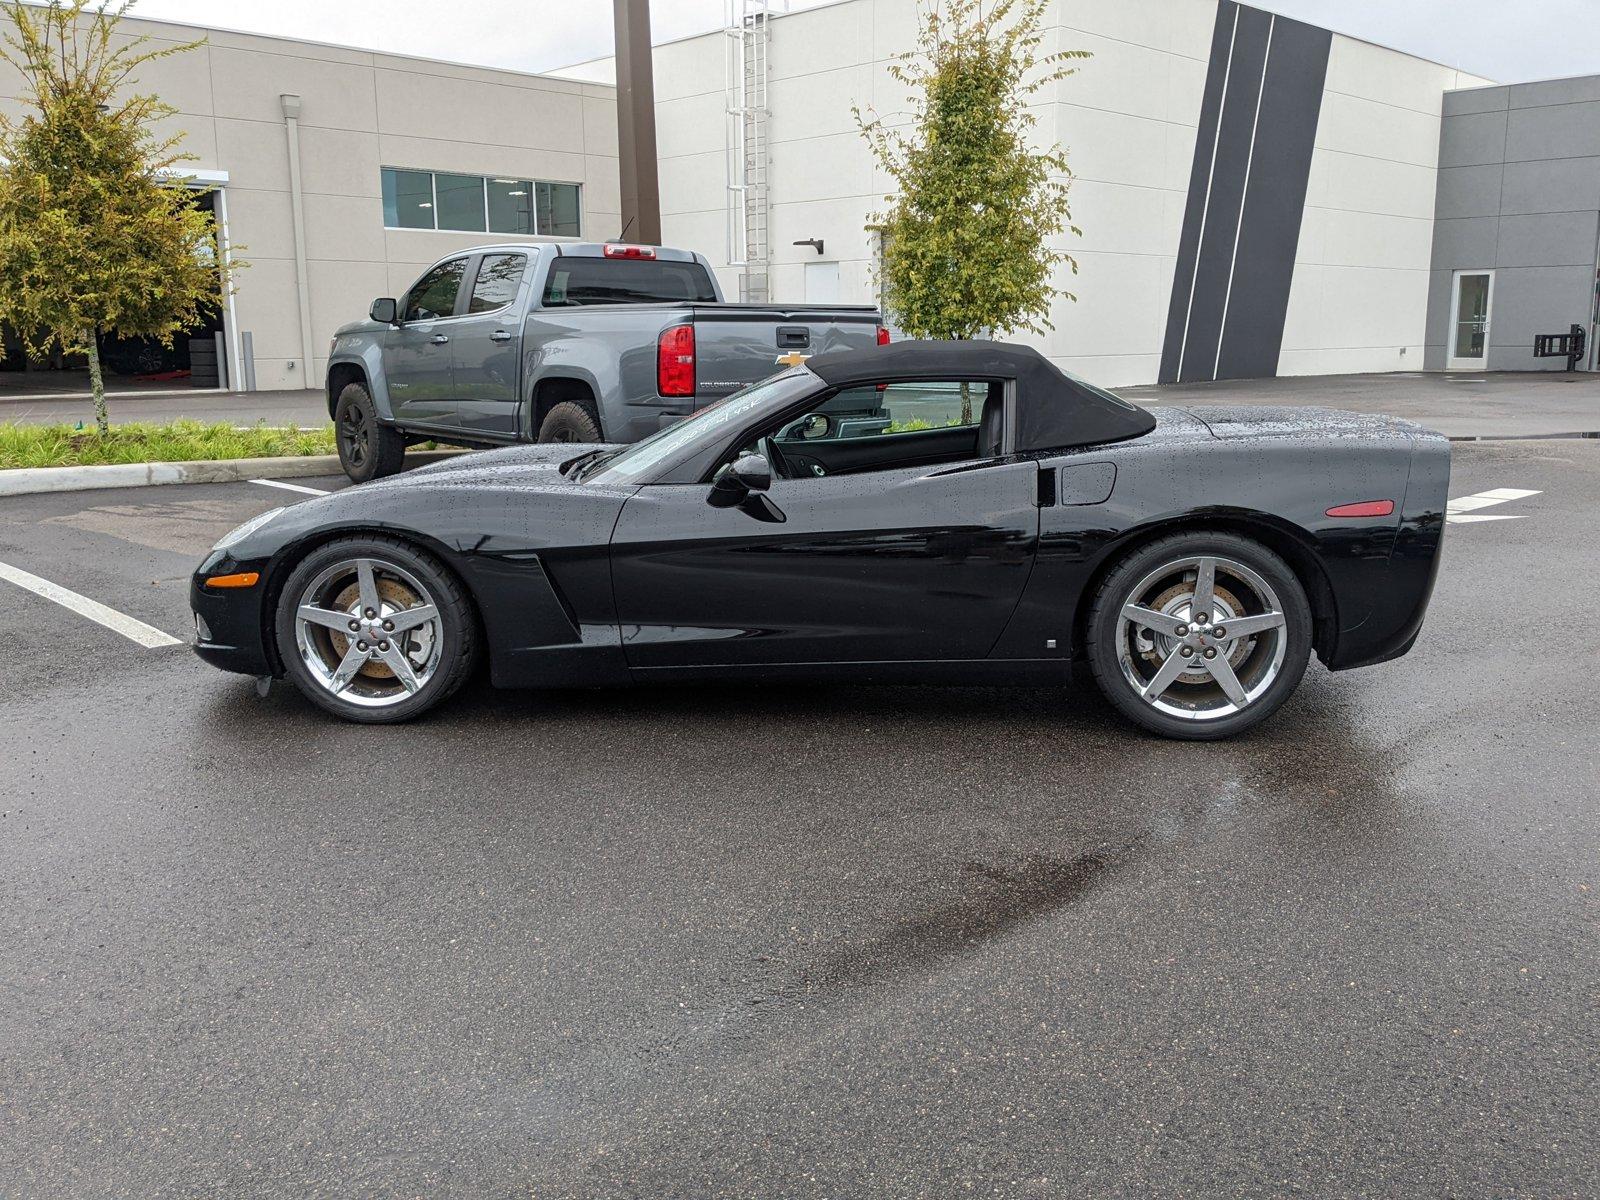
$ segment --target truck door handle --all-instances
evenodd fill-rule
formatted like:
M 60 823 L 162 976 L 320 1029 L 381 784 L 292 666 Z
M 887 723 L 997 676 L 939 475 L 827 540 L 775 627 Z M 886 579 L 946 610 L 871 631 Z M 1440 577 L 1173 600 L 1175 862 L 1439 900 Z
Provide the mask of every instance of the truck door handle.
M 490 335 L 490 340 L 498 342 L 510 341 L 512 335 L 507 330 L 495 330 Z
M 430 343 L 437 345 L 447 344 L 450 340 L 447 335 L 437 334 L 430 338 Z

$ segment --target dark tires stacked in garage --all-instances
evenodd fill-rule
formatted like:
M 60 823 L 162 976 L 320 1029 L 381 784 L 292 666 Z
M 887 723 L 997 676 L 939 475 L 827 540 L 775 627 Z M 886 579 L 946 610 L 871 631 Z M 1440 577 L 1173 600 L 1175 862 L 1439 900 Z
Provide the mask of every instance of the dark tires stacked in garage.
M 1089 612 L 1087 652 L 1092 673 L 1104 694 L 1122 713 L 1145 728 L 1172 738 L 1199 740 L 1224 738 L 1260 723 L 1280 707 L 1299 685 L 1312 648 L 1312 616 L 1305 592 L 1292 569 L 1266 546 L 1232 532 L 1195 531 L 1162 537 L 1139 548 L 1120 561 L 1102 581 Z

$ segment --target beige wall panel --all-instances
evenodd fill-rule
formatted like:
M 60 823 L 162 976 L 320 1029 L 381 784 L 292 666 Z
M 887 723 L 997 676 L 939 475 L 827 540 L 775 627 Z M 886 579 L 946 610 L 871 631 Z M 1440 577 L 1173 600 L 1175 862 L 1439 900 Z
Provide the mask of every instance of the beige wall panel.
M 268 54 L 215 46 L 211 51 L 213 75 L 219 82 L 215 89 L 216 114 L 220 117 L 282 123 L 281 93 L 299 94 L 302 101 L 300 124 L 372 131 L 377 128 L 372 75 L 369 69 L 352 66 L 331 66 L 327 62 L 279 53 Z
M 386 252 L 385 234 L 383 229 L 381 200 L 375 197 L 307 195 L 304 202 L 307 258 L 382 263 Z
M 268 191 L 236 187 L 229 184 L 226 197 L 230 236 L 234 250 L 240 257 L 253 262 L 259 259 L 292 259 L 295 253 L 292 211 L 290 195 L 287 191 Z
M 381 197 L 379 139 L 367 133 L 301 125 L 300 133 L 302 185 L 306 193 L 374 197 Z
M 289 175 L 286 131 L 281 121 L 274 123 L 219 119 L 214 123 L 217 148 L 217 167 L 230 173 L 229 184 L 247 188 L 289 191 Z

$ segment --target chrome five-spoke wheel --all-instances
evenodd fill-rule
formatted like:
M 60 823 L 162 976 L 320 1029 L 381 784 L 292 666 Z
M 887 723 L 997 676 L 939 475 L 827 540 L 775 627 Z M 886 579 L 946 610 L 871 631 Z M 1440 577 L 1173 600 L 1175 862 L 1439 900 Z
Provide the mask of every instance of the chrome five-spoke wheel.
M 1251 726 L 1277 708 L 1298 683 L 1310 653 L 1310 610 L 1298 578 L 1282 559 L 1262 545 L 1238 535 L 1220 532 L 1171 535 L 1130 554 L 1105 578 L 1091 611 L 1089 660 L 1101 688 L 1118 708 L 1145 727 L 1176 737 L 1203 738 L 1225 736 Z
M 347 720 L 368 723 L 398 723 L 422 713 L 456 691 L 471 674 L 478 654 L 478 622 L 470 597 L 455 574 L 435 554 L 400 538 L 377 534 L 348 536 L 313 549 L 291 570 L 277 601 L 274 623 L 277 647 L 285 672 L 301 692 L 319 706 Z
M 1278 595 L 1266 580 L 1241 562 L 1214 556 L 1195 556 L 1164 564 L 1141 579 L 1119 613 L 1118 652 L 1123 676 L 1145 702 L 1168 715 L 1193 720 L 1212 720 L 1237 713 L 1268 691 L 1286 658 L 1285 617 Z
M 435 598 L 415 575 L 395 564 L 367 557 L 343 559 L 326 567 L 302 590 L 294 615 L 295 643 L 301 660 L 311 678 L 330 694 L 353 704 L 369 707 L 391 706 L 424 689 L 438 668 L 445 638 Z

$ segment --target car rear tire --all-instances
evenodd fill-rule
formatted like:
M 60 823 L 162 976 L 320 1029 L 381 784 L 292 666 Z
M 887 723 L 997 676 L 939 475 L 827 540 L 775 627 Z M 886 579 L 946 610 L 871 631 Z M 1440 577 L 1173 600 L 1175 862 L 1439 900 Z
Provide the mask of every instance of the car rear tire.
M 1268 548 L 1246 537 L 1223 531 L 1198 531 L 1167 536 L 1138 548 L 1117 563 L 1099 587 L 1090 610 L 1087 633 L 1088 661 L 1098 685 L 1112 705 L 1138 725 L 1172 739 L 1209 740 L 1228 737 L 1257 725 L 1275 712 L 1297 688 L 1309 660 L 1313 630 L 1310 606 L 1294 570 Z
M 396 723 L 416 717 L 457 691 L 472 673 L 480 649 L 476 617 L 464 588 L 433 555 L 396 537 L 345 537 L 316 548 L 295 566 L 279 595 L 275 617 L 277 647 L 288 676 L 307 698 L 333 715 L 358 723 Z
M 598 443 L 604 441 L 597 417 L 587 406 L 577 401 L 562 401 L 552 406 L 539 427 L 537 440 L 541 443 Z
M 360 483 L 399 472 L 403 465 L 406 442 L 399 432 L 381 422 L 367 387 L 363 383 L 351 382 L 342 389 L 336 402 L 334 417 L 337 447 L 341 465 L 352 482 Z

